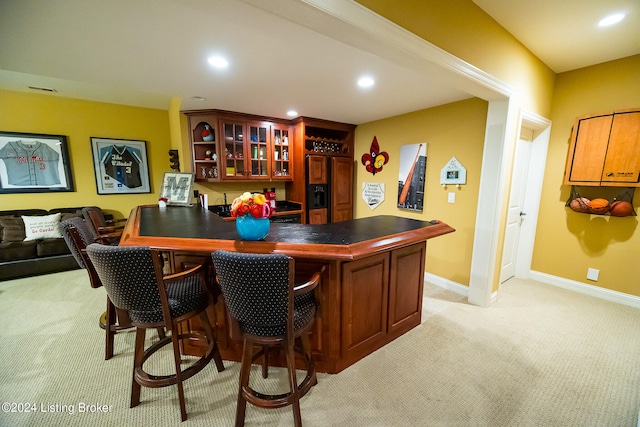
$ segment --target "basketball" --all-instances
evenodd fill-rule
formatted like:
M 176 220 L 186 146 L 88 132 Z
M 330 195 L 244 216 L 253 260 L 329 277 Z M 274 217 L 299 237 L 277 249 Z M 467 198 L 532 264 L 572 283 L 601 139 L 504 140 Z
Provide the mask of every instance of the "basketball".
M 598 214 L 603 214 L 609 211 L 609 203 L 606 199 L 598 198 L 597 198 L 592 200 L 588 203 L 588 205 L 591 213 Z
M 609 212 L 611 216 L 615 216 L 622 217 L 632 215 L 634 211 L 632 204 L 626 201 L 615 201 L 611 204 Z
M 583 213 L 589 212 L 589 208 L 588 204 L 590 201 L 589 199 L 582 197 L 578 197 L 580 198 L 573 199 L 570 203 L 569 207 L 574 211 L 578 212 Z

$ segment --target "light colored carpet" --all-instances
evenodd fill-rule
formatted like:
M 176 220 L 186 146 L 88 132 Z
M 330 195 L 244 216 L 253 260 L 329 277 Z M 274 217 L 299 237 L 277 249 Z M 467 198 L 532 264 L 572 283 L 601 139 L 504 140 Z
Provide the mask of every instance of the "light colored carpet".
M 312 426 L 636 426 L 640 404 L 640 310 L 530 281 L 513 279 L 501 287 L 499 299 L 491 308 L 474 307 L 457 294 L 427 285 L 423 324 L 338 375 L 319 374 L 318 383 L 302 400 L 303 423 Z M 175 387 L 142 390 L 142 401 L 139 407 L 129 409 L 129 400 L 134 334 L 129 332 L 117 334 L 114 358 L 104 362 L 104 335 L 96 322 L 105 305 L 104 289 L 91 290 L 85 271 L 78 270 L 27 279 L 0 282 L 0 400 L 24 412 L 0 412 L 0 426 L 233 426 L 238 372 L 237 363 L 225 362 L 226 370 L 218 374 L 213 363 L 184 384 L 189 419 L 181 424 Z M 246 426 L 290 426 L 293 422 L 290 407 L 268 411 L 248 406 Z M 165 352 L 154 363 L 159 371 L 171 370 L 171 352 Z M 269 384 L 283 378 L 283 373 L 272 369 Z M 108 412 L 91 412 L 91 405 L 106 406 Z M 149 339 L 156 339 L 155 333 L 149 332 Z

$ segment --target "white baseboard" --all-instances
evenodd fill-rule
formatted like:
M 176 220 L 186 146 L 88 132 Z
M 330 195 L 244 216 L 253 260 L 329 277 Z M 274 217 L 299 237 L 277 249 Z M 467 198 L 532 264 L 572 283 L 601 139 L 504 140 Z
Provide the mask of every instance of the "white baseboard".
M 571 280 L 535 271 L 529 271 L 529 278 L 543 283 L 563 288 L 609 301 L 618 303 L 636 308 L 640 308 L 640 297 L 619 292 L 576 281 Z M 425 272 L 424 277 L 425 281 L 463 296 L 468 297 L 469 291 L 468 286 L 463 285 L 445 278 Z M 498 292 L 493 292 L 491 296 L 491 304 L 497 300 Z
M 543 283 L 563 288 L 609 301 L 618 303 L 636 308 L 640 308 L 640 297 L 619 292 L 576 281 L 571 280 L 535 271 L 530 271 L 529 278 Z
M 455 293 L 463 296 L 468 297 L 469 291 L 469 287 L 458 283 L 430 273 L 424 272 L 424 281 L 437 286 L 451 291 Z
M 424 276 L 424 281 L 439 287 L 446 289 L 460 295 L 464 296 L 468 298 L 469 292 L 469 287 L 442 277 L 426 272 L 425 271 Z M 490 302 L 491 304 L 496 301 L 498 293 L 493 291 Z

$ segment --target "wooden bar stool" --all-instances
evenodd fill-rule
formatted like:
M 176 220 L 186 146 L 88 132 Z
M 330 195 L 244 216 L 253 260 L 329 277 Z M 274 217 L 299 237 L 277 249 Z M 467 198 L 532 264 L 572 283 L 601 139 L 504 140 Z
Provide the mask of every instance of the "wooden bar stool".
M 93 234 L 84 219 L 77 217 L 73 217 L 61 222 L 61 232 L 66 243 L 80 267 L 87 271 L 92 289 L 101 288 L 102 284 L 86 252 L 86 248 L 89 244 L 94 243 L 94 239 Z M 125 311 L 117 310 L 107 295 L 106 310 L 100 317 L 98 323 L 101 328 L 105 330 L 105 360 L 109 360 L 113 356 L 114 338 L 117 331 L 133 327 Z M 160 338 L 164 338 L 164 330 L 159 327 L 158 332 Z
M 163 276 L 161 255 L 158 250 L 147 247 L 129 247 L 91 244 L 86 249 L 100 279 L 115 307 L 126 311 L 132 323 L 136 328 L 133 374 L 130 403 L 130 407 L 136 407 L 140 401 L 141 386 L 154 388 L 177 385 L 182 422 L 187 419 L 183 385 L 183 381 L 198 373 L 214 358 L 219 373 L 224 367 L 214 334 L 206 310 L 214 301 L 207 284 L 207 265 L 199 265 L 189 270 L 168 276 Z M 167 344 L 173 344 L 175 375 L 154 375 L 144 371 L 144 362 Z M 180 339 L 203 340 L 206 344 L 206 350 L 203 356 L 182 370 L 181 364 Z M 147 329 L 164 327 L 171 335 L 144 349 L 145 333 Z M 204 333 L 179 333 L 178 323 L 198 316 L 205 330 Z
M 219 250 L 212 253 L 216 275 L 224 297 L 232 328 L 231 338 L 243 340 L 243 352 L 240 375 L 235 426 L 244 426 L 246 402 L 262 408 L 276 408 L 292 405 L 295 426 L 302 426 L 299 401 L 317 382 L 316 373 L 308 335 L 313 323 L 316 311 L 316 303 L 313 290 L 320 282 L 324 267 L 307 282 L 298 286 L 294 284 L 295 266 L 293 258 L 277 254 L 256 254 L 238 253 Z M 268 351 L 278 347 L 285 350 L 290 392 L 276 395 L 259 392 L 248 386 L 252 362 L 263 357 L 262 374 L 266 379 L 268 372 Z M 295 353 L 303 360 L 306 371 L 306 377 L 298 384 L 296 374 Z M 254 346 L 258 346 L 260 350 L 254 354 Z M 296 339 L 300 341 L 301 347 L 295 345 Z

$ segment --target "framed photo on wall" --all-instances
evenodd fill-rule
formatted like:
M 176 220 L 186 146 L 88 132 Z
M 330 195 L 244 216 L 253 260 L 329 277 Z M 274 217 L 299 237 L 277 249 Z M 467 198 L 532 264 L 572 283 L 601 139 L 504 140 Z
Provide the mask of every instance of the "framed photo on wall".
M 166 198 L 168 205 L 187 206 L 191 206 L 191 193 L 194 180 L 194 176 L 192 173 L 174 172 L 165 172 L 161 189 L 160 196 Z
M 146 141 L 134 140 L 114 139 L 91 137 L 92 155 L 98 194 L 135 194 L 151 192 L 149 176 L 148 158 L 146 148 Z
M 74 186 L 66 136 L 56 135 L 10 132 L 0 131 L 0 193 L 73 192 Z
M 427 143 L 402 145 L 400 155 L 400 168 L 398 181 L 399 183 L 397 208 L 422 212 L 424 201 L 424 190 L 426 177 L 427 157 L 426 149 Z

